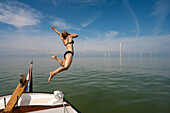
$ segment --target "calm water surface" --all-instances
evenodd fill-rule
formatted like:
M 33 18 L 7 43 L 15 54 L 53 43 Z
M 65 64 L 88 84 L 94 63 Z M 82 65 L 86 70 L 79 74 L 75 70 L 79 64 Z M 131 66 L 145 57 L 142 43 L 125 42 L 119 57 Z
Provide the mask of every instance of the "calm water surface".
M 61 90 L 65 94 L 65 98 L 71 102 L 75 106 L 83 113 L 170 113 L 170 58 L 145 58 L 141 59 L 137 58 L 125 58 L 121 60 L 121 62 L 119 58 L 75 58 L 69 70 L 61 73 L 55 76 L 49 84 L 48 82 L 49 72 L 54 70 L 60 66 L 55 60 L 47 58 L 33 58 L 34 63 L 33 66 L 33 77 L 34 91 L 41 92 L 52 92 L 56 90 Z M 0 95 L 8 94 L 13 92 L 17 85 L 19 81 L 19 76 L 22 74 L 27 74 L 31 58 L 0 58 Z

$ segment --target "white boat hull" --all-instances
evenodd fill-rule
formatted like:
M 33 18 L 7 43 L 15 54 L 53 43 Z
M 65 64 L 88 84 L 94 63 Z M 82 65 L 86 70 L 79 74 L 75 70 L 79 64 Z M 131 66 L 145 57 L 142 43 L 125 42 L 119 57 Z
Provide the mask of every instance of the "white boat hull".
M 23 93 L 22 95 L 13 109 L 12 113 L 26 112 L 31 113 L 76 113 L 80 112 L 75 110 L 77 109 L 73 109 L 75 108 L 67 102 L 62 100 L 63 99 L 57 99 L 55 95 L 54 94 L 44 93 Z M 2 111 L 4 110 L 6 105 L 10 99 L 11 97 L 11 95 L 6 95 L 8 96 L 4 96 L 0 97 L 0 111 Z

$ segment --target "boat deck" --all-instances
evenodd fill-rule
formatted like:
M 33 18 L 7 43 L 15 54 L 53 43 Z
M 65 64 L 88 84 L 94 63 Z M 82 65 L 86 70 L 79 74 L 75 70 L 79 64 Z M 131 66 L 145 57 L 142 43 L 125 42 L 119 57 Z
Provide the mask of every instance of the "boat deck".
M 22 95 L 11 112 L 14 113 L 22 113 L 26 112 L 33 113 L 48 113 L 46 112 L 55 113 L 78 113 L 79 111 L 75 109 L 72 108 L 75 108 L 66 101 L 61 100 L 63 99 L 57 99 L 54 94 L 46 93 L 23 93 Z M 8 95 L 0 97 L 0 112 L 4 112 L 3 111 L 5 108 L 6 104 L 7 104 L 11 97 L 11 95 Z

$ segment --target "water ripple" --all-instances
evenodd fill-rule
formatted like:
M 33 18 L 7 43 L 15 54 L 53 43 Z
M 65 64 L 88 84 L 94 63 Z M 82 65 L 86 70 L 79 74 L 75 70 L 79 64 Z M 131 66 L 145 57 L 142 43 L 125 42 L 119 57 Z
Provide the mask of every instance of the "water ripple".
M 61 90 L 64 92 L 65 96 L 73 105 L 77 106 L 79 110 L 85 113 L 111 113 L 115 112 L 122 113 L 152 113 L 156 112 L 163 113 L 168 113 L 170 110 L 168 105 L 170 105 L 170 61 L 166 59 L 158 59 L 161 61 L 150 61 L 150 59 L 143 59 L 142 62 L 138 59 L 128 60 L 130 59 L 123 59 L 120 66 L 120 60 L 116 58 L 110 58 L 109 60 L 101 58 L 75 58 L 73 63 L 67 71 L 60 73 L 53 77 L 52 81 L 48 83 L 49 72 L 54 70 L 59 67 L 58 63 L 53 60 L 45 58 L 35 58 L 33 66 L 33 77 L 34 91 L 52 92 L 56 90 Z M 0 94 L 8 94 L 13 92 L 17 85 L 20 74 L 27 74 L 29 66 L 30 58 L 21 58 L 7 59 L 3 58 L 5 59 L 0 59 Z

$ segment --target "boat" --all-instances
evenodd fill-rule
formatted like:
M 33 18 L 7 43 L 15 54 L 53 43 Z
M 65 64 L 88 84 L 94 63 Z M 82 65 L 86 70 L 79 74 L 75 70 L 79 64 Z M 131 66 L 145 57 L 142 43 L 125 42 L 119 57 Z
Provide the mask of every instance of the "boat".
M 0 113 L 82 113 L 72 105 L 69 101 L 64 98 L 64 93 L 63 95 L 62 91 L 54 91 L 53 93 L 41 92 L 34 92 L 33 89 L 33 84 L 32 71 L 33 63 L 31 60 L 29 71 L 27 77 L 25 75 L 21 75 L 19 80 L 19 84 L 18 85 L 12 94 L 1 96 L 0 97 Z

